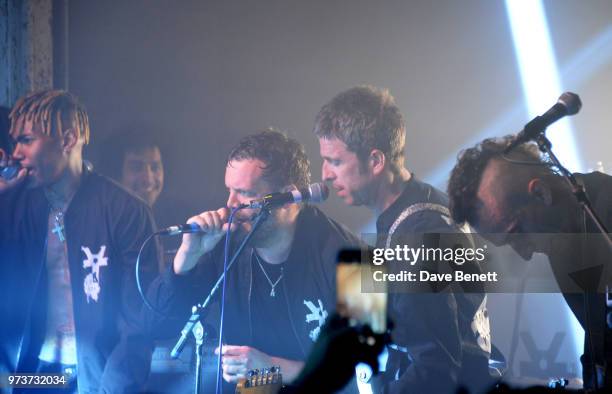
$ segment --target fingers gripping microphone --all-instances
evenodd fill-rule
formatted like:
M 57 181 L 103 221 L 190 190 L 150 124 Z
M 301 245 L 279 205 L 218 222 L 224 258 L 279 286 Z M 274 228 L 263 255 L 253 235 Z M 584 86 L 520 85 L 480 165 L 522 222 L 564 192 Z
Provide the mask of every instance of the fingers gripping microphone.
M 563 117 L 576 114 L 580 111 L 582 104 L 578 95 L 570 92 L 564 92 L 559 98 L 556 104 L 551 107 L 547 112 L 542 115 L 536 117 L 528 123 L 525 126 L 517 135 L 511 144 L 505 149 L 505 153 L 509 152 L 517 146 L 534 139 L 546 129 L 550 125 Z
M 205 232 L 198 224 L 194 223 L 189 223 L 191 224 L 174 225 L 166 228 L 157 232 L 161 235 L 176 235 L 186 233 L 201 233 Z
M 279 207 L 286 204 L 307 202 L 316 203 L 320 203 L 326 200 L 329 196 L 329 188 L 323 183 L 314 183 L 305 188 L 283 193 L 271 193 L 258 200 L 253 200 L 247 204 L 242 204 L 239 208 L 260 208 L 264 207 L 271 208 Z M 200 226 L 194 223 L 171 226 L 157 232 L 161 235 L 176 235 L 186 233 L 198 233 L 205 232 Z
M 305 188 L 289 191 L 291 192 L 279 193 L 271 193 L 258 200 L 253 200 L 248 204 L 243 204 L 243 208 L 259 208 L 266 207 L 270 208 L 279 207 L 286 204 L 307 202 L 318 203 L 325 201 L 329 195 L 329 188 L 323 183 L 314 183 Z

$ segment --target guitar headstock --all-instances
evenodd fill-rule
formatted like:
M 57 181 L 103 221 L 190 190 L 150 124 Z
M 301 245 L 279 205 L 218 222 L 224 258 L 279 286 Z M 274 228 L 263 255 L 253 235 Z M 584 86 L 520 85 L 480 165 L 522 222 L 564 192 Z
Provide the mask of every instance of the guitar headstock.
M 249 371 L 246 378 L 240 379 L 236 387 L 236 394 L 275 394 L 279 392 L 282 386 L 282 376 L 279 366 L 274 366 L 270 368 L 258 369 Z

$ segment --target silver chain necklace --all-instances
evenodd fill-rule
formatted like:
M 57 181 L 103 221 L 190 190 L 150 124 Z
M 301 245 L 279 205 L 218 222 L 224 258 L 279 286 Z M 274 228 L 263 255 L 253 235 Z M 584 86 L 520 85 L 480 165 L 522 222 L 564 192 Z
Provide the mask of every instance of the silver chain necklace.
M 275 288 L 283 277 L 283 268 L 281 265 L 281 273 L 278 279 L 273 283 L 264 268 L 257 253 L 254 253 L 257 262 L 262 271 L 271 287 L 270 295 L 271 297 L 275 297 L 276 296 L 275 292 Z

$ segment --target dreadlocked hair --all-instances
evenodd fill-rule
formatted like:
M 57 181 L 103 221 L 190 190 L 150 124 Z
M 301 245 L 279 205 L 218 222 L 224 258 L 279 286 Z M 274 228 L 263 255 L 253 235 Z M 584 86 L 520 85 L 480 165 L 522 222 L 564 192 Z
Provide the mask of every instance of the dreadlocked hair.
M 66 129 L 73 128 L 76 132 L 78 137 L 83 139 L 84 144 L 88 144 L 90 136 L 90 129 L 88 116 L 85 108 L 73 94 L 62 90 L 45 90 L 28 95 L 19 99 L 13 108 L 9 116 L 11 123 L 11 128 L 15 128 L 19 120 L 26 121 L 30 121 L 38 126 L 43 134 L 51 136 L 61 136 Z

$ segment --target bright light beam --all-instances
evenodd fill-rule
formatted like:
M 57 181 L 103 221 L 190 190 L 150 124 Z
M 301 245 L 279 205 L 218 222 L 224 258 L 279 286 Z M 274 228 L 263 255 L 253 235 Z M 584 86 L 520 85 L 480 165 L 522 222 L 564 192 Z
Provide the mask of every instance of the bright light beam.
M 558 69 L 552 46 L 546 18 L 543 5 L 541 0 L 528 1 L 516 0 L 505 0 L 516 56 L 529 117 L 532 118 L 543 113 L 554 104 L 554 100 L 563 92 L 561 86 Z M 550 127 L 547 134 L 553 145 L 553 150 L 563 164 L 571 171 L 581 171 L 582 167 L 569 121 L 566 117 Z
M 562 66 L 560 76 L 568 85 L 577 87 L 589 81 L 593 75 L 612 62 L 612 24 L 609 27 L 588 43 L 570 58 L 567 64 Z M 497 135 L 504 135 L 515 128 L 519 119 L 524 120 L 523 108 L 516 102 L 510 109 L 503 113 L 490 124 L 486 126 L 479 132 L 465 141 L 463 148 L 471 146 L 485 138 Z M 455 153 L 442 161 L 436 168 L 425 175 L 424 179 L 435 186 L 441 188 L 445 188 L 450 171 L 456 162 Z M 375 225 L 371 225 L 374 230 L 368 232 L 375 232 Z

